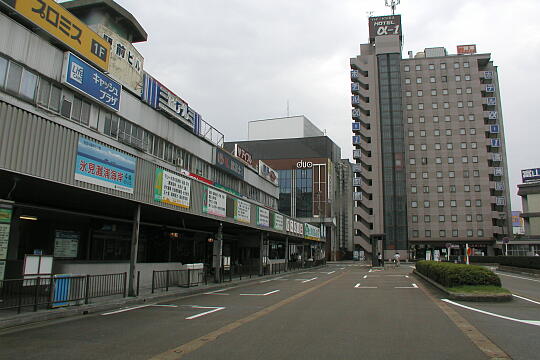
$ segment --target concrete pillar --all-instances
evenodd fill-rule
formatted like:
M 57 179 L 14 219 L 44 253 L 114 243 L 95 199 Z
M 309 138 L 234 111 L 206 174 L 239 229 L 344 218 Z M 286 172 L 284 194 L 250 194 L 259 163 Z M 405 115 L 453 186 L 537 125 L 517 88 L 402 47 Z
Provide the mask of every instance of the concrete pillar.
M 261 231 L 260 234 L 260 247 L 259 266 L 259 276 L 261 276 L 263 275 L 264 263 L 264 258 L 265 254 L 264 247 L 265 247 L 264 240 L 264 236 L 265 236 L 264 232 Z
M 220 222 L 219 225 L 216 237 L 213 243 L 213 259 L 214 277 L 214 281 L 217 283 L 221 282 L 221 273 L 222 261 L 223 239 L 223 226 Z
M 285 271 L 288 271 L 288 264 L 290 255 L 289 252 L 289 239 L 287 235 L 285 243 Z
M 139 231 L 140 223 L 140 218 L 141 208 L 140 204 L 137 204 L 134 213 L 133 225 L 132 229 L 131 250 L 130 263 L 129 267 L 128 282 L 128 296 L 136 296 L 135 281 L 138 250 Z

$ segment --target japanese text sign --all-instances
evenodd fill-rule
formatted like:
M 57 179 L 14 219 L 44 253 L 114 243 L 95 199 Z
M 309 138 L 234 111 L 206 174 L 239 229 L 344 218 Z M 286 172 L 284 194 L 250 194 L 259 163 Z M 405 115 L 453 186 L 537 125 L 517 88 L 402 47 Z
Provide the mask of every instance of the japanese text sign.
M 234 204 L 234 219 L 241 222 L 250 224 L 251 220 L 250 215 L 251 210 L 251 206 L 250 203 L 237 199 L 235 199 Z
M 3 0 L 3 2 L 9 4 L 20 14 L 43 30 L 87 59 L 104 71 L 108 71 L 110 46 L 108 42 L 93 31 L 85 24 L 58 3 L 53 0 L 23 0 L 9 1 Z
M 234 159 L 229 155 L 223 151 L 216 148 L 216 165 L 220 168 L 228 173 L 237 177 L 244 180 L 244 166 L 241 162 Z
M 154 189 L 154 200 L 185 208 L 190 208 L 190 194 L 191 180 L 159 168 L 156 168 L 156 179 Z
M 79 92 L 94 99 L 104 105 L 116 111 L 120 110 L 119 109 L 121 92 L 122 88 L 120 84 L 113 80 L 71 53 L 65 54 L 62 82 Z
M 85 138 L 79 138 L 75 168 L 75 180 L 98 185 L 116 190 L 133 194 L 134 189 L 136 162 L 136 158 L 130 156 Z
M 226 204 L 227 196 L 226 194 L 208 187 L 205 187 L 205 191 L 203 194 L 203 212 L 209 214 L 222 217 L 226 217 Z

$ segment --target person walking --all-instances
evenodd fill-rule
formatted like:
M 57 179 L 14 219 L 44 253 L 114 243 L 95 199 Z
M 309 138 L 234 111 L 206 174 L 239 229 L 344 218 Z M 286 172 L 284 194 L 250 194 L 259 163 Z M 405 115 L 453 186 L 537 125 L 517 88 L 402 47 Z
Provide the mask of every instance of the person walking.
M 394 256 L 395 267 L 399 267 L 400 265 L 400 255 L 397 251 Z
M 381 253 L 379 251 L 378 256 L 378 264 L 379 266 L 383 266 L 383 261 Z

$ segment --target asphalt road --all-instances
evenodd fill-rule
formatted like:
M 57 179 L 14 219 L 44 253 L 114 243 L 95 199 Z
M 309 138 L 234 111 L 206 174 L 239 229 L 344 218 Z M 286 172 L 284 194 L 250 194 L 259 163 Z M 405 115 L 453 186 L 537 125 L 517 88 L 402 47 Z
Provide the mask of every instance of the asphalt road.
M 439 295 L 411 275 L 412 268 L 404 266 L 376 272 L 367 267 L 331 265 L 325 268 L 267 278 L 248 285 L 178 299 L 171 302 L 134 307 L 97 315 L 90 315 L 67 321 L 52 322 L 0 332 L 0 359 L 219 359 L 223 358 L 246 359 L 409 359 L 485 359 L 489 358 L 436 302 Z M 514 359 L 534 359 L 540 351 L 538 326 L 495 317 L 447 303 L 447 304 Z M 540 320 L 540 305 L 520 299 L 508 304 L 465 304 L 519 319 Z

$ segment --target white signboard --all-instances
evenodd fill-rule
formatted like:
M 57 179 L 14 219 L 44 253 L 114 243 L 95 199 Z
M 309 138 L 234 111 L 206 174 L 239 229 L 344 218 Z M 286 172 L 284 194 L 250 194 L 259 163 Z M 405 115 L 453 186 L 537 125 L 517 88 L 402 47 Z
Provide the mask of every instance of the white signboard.
M 235 202 L 234 215 L 234 219 L 241 222 L 246 223 L 250 223 L 250 218 L 251 204 L 247 202 L 240 200 L 236 199 Z
M 281 215 L 274 213 L 274 222 L 273 227 L 275 230 L 279 230 L 283 231 L 284 229 L 284 217 Z
M 7 258 L 7 254 L 9 241 L 10 228 L 10 224 L 0 224 L 0 259 L 5 259 Z
M 226 217 L 226 200 L 227 196 L 226 194 L 206 186 L 206 191 L 204 192 L 203 201 L 203 212 L 209 214 L 222 217 Z
M 156 171 L 156 180 L 154 192 L 154 200 L 166 203 L 185 208 L 190 208 L 190 192 L 191 180 L 186 178 L 158 168 Z
M 71 231 L 57 230 L 55 232 L 54 255 L 55 258 L 76 258 L 78 253 L 78 247 L 80 236 L 79 232 L 75 231 Z
M 257 218 L 257 225 L 267 227 L 269 227 L 270 219 L 270 211 L 261 207 L 258 207 Z

